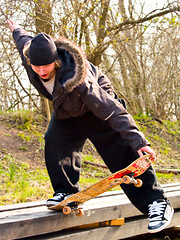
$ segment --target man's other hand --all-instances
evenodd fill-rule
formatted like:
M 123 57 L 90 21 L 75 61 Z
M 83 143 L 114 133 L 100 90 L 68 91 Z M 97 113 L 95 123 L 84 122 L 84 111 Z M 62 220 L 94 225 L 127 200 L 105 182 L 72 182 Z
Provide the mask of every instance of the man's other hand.
M 146 154 L 150 154 L 150 159 L 153 161 L 155 161 L 156 158 L 155 153 L 149 146 L 145 146 L 143 147 L 137 151 L 137 152 L 141 158 L 143 156 L 143 152 L 148 153 Z

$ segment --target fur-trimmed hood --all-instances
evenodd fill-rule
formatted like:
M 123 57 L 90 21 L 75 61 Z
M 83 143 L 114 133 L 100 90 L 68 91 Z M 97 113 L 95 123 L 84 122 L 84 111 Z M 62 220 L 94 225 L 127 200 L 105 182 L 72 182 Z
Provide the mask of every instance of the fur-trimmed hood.
M 60 82 L 67 92 L 70 93 L 75 88 L 79 85 L 83 83 L 87 72 L 87 61 L 85 55 L 80 47 L 79 47 L 74 43 L 66 38 L 60 37 L 54 41 L 56 45 L 59 55 L 60 58 L 62 62 L 62 71 L 60 69 L 61 73 L 63 71 L 63 75 L 61 74 Z

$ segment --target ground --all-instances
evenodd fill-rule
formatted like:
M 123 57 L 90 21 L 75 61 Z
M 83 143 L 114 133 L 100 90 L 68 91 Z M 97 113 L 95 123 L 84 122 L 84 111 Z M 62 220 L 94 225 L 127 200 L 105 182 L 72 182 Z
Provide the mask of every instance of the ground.
M 6 204 L 27 201 L 32 201 L 41 199 L 45 199 L 52 194 L 52 190 L 46 169 L 44 159 L 44 137 L 48 124 L 43 116 L 36 112 L 22 111 L 16 111 L 18 112 L 4 113 L 0 113 L 0 135 L 1 139 L 0 144 L 0 204 Z M 163 123 L 147 117 L 142 116 L 140 117 L 136 117 L 135 119 L 139 127 L 145 134 L 157 154 L 157 159 L 155 163 L 155 167 L 157 170 L 161 168 L 166 169 L 180 169 L 180 129 L 179 122 L 176 123 L 167 121 Z M 86 161 L 103 165 L 103 162 L 90 142 L 87 142 L 83 152 L 83 160 L 80 184 L 84 187 L 88 186 L 98 181 L 109 174 L 108 170 L 104 168 L 85 163 Z M 165 174 L 157 173 L 159 179 L 161 183 L 166 183 L 179 182 L 180 177 L 171 173 Z M 17 189 L 17 185 L 21 185 L 21 189 Z M 23 196 L 19 194 L 23 190 Z
M 1 158 L 6 155 L 9 154 L 15 159 L 17 159 L 22 162 L 26 162 L 30 164 L 32 169 L 42 166 L 44 166 L 44 160 L 43 162 L 44 154 L 43 147 L 41 147 L 41 141 L 39 141 L 40 137 L 41 136 L 35 136 L 32 134 L 25 133 L 25 131 L 20 129 L 17 129 L 16 126 L 6 119 L 1 118 L 0 131 L 0 136 L 1 140 L 0 145 L 0 156 Z M 43 130 L 41 131 L 45 131 L 45 126 Z M 28 141 L 28 136 L 30 136 L 29 140 Z

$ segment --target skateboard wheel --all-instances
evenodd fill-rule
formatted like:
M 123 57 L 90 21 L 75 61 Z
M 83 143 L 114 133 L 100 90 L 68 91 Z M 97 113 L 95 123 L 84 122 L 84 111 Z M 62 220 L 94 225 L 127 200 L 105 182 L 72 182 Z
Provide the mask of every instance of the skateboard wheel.
M 126 175 L 124 177 L 123 175 L 122 181 L 123 179 L 123 183 L 127 184 L 131 183 L 131 177 L 130 177 Z
M 137 183 L 133 185 L 136 187 L 141 187 L 143 183 L 141 179 L 136 179 Z
M 67 206 L 68 207 L 64 207 L 63 209 L 63 213 L 66 215 L 69 215 L 71 212 L 71 208 Z
M 76 216 L 81 217 L 84 215 L 84 211 L 81 209 L 77 209 L 76 212 Z

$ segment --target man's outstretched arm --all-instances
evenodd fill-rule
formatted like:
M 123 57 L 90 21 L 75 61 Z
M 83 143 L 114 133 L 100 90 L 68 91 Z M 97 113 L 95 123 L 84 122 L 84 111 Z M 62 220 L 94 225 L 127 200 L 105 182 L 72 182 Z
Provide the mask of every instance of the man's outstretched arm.
M 16 44 L 16 46 L 21 56 L 23 62 L 24 62 L 24 58 L 25 58 L 23 54 L 23 50 L 25 45 L 26 44 L 30 41 L 32 40 L 32 36 L 22 28 L 14 21 L 9 19 L 8 21 L 7 19 L 7 21 L 9 28 L 11 31 L 13 35 L 13 38 Z

